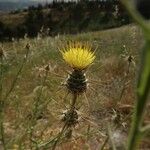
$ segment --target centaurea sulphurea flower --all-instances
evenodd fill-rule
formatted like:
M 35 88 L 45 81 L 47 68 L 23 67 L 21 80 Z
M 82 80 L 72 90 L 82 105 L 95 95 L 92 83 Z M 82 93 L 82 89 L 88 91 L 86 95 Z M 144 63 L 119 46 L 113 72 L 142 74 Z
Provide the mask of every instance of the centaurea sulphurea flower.
M 92 64 L 95 58 L 95 56 L 94 52 L 91 51 L 91 47 L 90 45 L 86 43 L 87 44 L 76 42 L 72 42 L 71 44 L 71 42 L 62 50 L 61 51 L 63 58 L 69 66 L 76 70 L 83 70 L 87 68 L 88 66 Z
M 66 82 L 66 85 L 69 90 L 70 91 L 74 94 L 80 94 L 86 91 L 87 87 L 87 82 L 84 71 L 86 69 L 92 64 L 95 58 L 95 55 L 93 51 L 92 53 L 92 49 L 91 46 L 87 43 L 74 42 L 70 42 L 66 47 L 61 50 L 61 51 L 63 58 L 68 65 L 72 68 L 73 68 L 73 70 L 71 74 L 69 74 L 69 76 Z

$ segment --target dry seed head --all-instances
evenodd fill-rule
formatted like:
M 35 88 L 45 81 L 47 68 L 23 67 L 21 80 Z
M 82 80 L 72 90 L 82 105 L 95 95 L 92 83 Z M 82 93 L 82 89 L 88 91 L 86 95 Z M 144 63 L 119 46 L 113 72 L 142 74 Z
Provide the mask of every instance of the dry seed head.
M 28 38 L 28 34 L 26 33 L 25 32 L 24 39 L 27 39 Z
M 131 54 L 130 50 L 125 47 L 127 46 L 123 45 L 124 51 L 123 49 L 123 54 L 120 56 L 125 59 L 125 61 L 129 62 L 127 63 L 133 63 L 131 64 L 135 65 L 135 56 Z
M 31 47 L 29 43 L 27 43 L 25 47 L 26 49 L 30 49 L 30 47 Z
M 45 66 L 45 70 L 48 71 L 50 70 L 50 68 L 49 64 Z
M 129 63 L 133 62 L 134 59 L 132 55 L 129 55 L 127 59 Z
M 2 47 L 0 47 L 0 57 L 1 59 L 4 55 L 4 51 Z
M 62 114 L 64 115 L 62 119 L 63 123 L 64 121 L 65 123 L 68 127 L 74 127 L 78 122 L 78 114 L 76 110 L 71 111 L 69 110 L 66 111 Z
M 3 46 L 0 46 L 0 58 L 2 59 L 4 59 L 2 58 L 7 59 L 8 54 L 7 53 L 4 49 Z

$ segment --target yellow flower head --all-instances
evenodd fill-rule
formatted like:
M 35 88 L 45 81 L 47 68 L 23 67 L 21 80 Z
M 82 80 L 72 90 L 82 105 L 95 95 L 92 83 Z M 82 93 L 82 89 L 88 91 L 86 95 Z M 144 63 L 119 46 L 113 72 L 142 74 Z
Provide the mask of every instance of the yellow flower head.
M 94 52 L 91 51 L 91 46 L 87 43 L 73 42 L 71 42 L 62 50 L 61 51 L 63 58 L 69 65 L 70 66 L 74 69 L 79 70 L 83 70 L 87 68 L 90 64 L 92 64 L 95 58 L 95 56 Z

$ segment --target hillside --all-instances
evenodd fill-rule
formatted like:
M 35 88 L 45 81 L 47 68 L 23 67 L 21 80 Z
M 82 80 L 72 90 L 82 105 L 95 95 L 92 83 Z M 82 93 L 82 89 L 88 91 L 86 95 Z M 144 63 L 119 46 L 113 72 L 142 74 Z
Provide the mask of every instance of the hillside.
M 86 96 L 80 96 L 77 103 L 79 119 L 79 124 L 74 128 L 65 133 L 58 144 L 58 148 L 69 150 L 74 146 L 75 150 L 90 148 L 91 149 L 100 149 L 107 137 L 107 126 L 110 125 L 115 146 L 119 149 L 123 149 L 126 141 L 131 121 L 133 105 L 136 99 L 135 91 L 135 87 L 137 80 L 137 72 L 139 69 L 139 57 L 143 43 L 142 33 L 139 28 L 134 25 L 130 25 L 119 28 L 96 32 L 90 32 L 76 35 L 72 35 L 49 37 L 44 37 L 41 33 L 37 38 L 31 39 L 26 37 L 18 41 L 8 42 L 4 43 L 3 46 L 5 57 L 3 64 L 4 72 L 3 89 L 4 95 L 10 90 L 12 83 L 14 87 L 5 102 L 5 134 L 7 141 L 7 145 L 8 149 L 17 148 L 30 149 L 40 145 L 40 149 L 50 149 L 53 143 L 47 141 L 51 141 L 60 131 L 63 125 L 60 115 L 68 109 L 71 96 L 67 94 L 66 87 L 62 84 L 66 79 L 71 68 L 67 66 L 57 48 L 62 46 L 67 40 L 87 41 L 91 43 L 94 49 L 96 48 L 96 59 L 93 64 L 86 73 L 89 82 L 89 86 L 86 93 Z M 141 147 L 143 149 L 149 149 L 150 147 L 149 136 L 143 140 Z M 144 123 L 150 122 L 150 109 L 146 110 Z M 17 77 L 17 82 L 13 82 L 19 69 L 23 65 L 22 71 Z M 26 51 L 29 47 L 29 51 L 26 63 L 24 63 Z M 106 142 L 105 148 L 109 150 L 111 146 L 110 142 Z M 134 58 L 130 65 L 127 58 L 130 56 Z M 26 48 L 25 47 L 27 43 L 31 45 Z M 44 73 L 48 69 L 48 75 Z M 127 79 L 126 77 L 126 73 L 128 73 Z M 49 64 L 49 69 L 47 67 Z
M 44 4 L 44 2 L 39 1 L 27 1 L 29 0 L 22 1 L 18 1 L 8 0 L 10 1 L 2 0 L 4 1 L 0 1 L 0 13 L 1 11 L 4 12 L 8 12 L 12 11 L 21 10 L 29 7 L 30 6 L 36 6 L 41 2 L 41 4 Z
M 90 31 L 96 31 L 105 29 L 112 28 L 127 24 L 131 22 L 131 20 L 118 0 L 112 1 L 84 1 L 74 2 L 76 1 L 68 2 L 54 2 L 50 4 L 43 5 L 34 6 L 30 6 L 28 9 L 12 11 L 12 12 L 4 14 L 5 13 L 1 14 L 0 21 L 0 40 L 10 40 L 10 42 L 12 38 L 23 38 L 26 34 L 30 37 L 36 37 L 41 31 L 48 35 L 54 36 L 58 34 L 69 34 L 67 33 L 75 34 Z

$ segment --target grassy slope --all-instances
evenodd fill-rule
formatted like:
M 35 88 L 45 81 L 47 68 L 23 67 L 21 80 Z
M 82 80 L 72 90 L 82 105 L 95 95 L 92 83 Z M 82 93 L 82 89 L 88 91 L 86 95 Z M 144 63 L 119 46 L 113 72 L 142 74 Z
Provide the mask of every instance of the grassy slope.
M 18 14 L 13 14 L 5 13 L 7 14 L 3 13 L 5 14 L 0 14 L 1 17 L 0 20 L 1 21 L 5 24 L 12 27 L 12 28 L 16 26 L 19 26 L 17 25 L 23 23 L 27 14 L 26 12 L 22 12 Z
M 142 35 L 140 30 L 134 25 L 130 25 L 119 28 L 97 32 L 79 34 L 75 35 L 58 36 L 54 38 L 49 37 L 32 39 L 27 38 L 19 41 L 20 42 L 15 41 L 12 43 L 4 43 L 3 47 L 6 53 L 6 57 L 7 61 L 4 65 L 5 69 L 4 85 L 4 89 L 3 93 L 8 90 L 15 75 L 23 59 L 25 52 L 25 48 L 26 43 L 30 43 L 31 46 L 28 60 L 24 68 L 12 93 L 7 101 L 5 122 L 6 126 L 6 133 L 8 140 L 12 139 L 8 146 L 12 147 L 12 145 L 21 143 L 22 139 L 22 145 L 30 145 L 24 143 L 24 141 L 28 142 L 27 136 L 22 136 L 27 134 L 26 129 L 30 127 L 30 117 L 32 115 L 37 98 L 39 92 L 42 84 L 44 73 L 44 66 L 49 63 L 51 67 L 46 81 L 44 84 L 43 93 L 40 102 L 40 106 L 38 110 L 37 123 L 35 127 L 34 137 L 40 139 L 45 140 L 59 132 L 60 127 L 62 126 L 57 124 L 60 118 L 58 116 L 66 109 L 65 107 L 69 102 L 70 95 L 64 101 L 64 96 L 67 92 L 64 87 L 59 88 L 60 84 L 64 81 L 70 68 L 64 63 L 58 50 L 58 45 L 67 40 L 72 40 L 89 41 L 97 48 L 96 55 L 96 60 L 87 73 L 90 83 L 89 88 L 86 94 L 90 105 L 89 108 L 85 97 L 81 95 L 78 106 L 83 114 L 85 120 L 80 124 L 76 131 L 78 139 L 76 142 L 70 142 L 66 144 L 62 144 L 62 146 L 69 150 L 69 147 L 73 144 L 78 149 L 82 149 L 88 146 L 92 147 L 101 145 L 105 138 L 97 131 L 101 131 L 104 135 L 106 132 L 106 124 L 111 124 L 114 134 L 116 134 L 116 130 L 114 130 L 114 126 L 118 125 L 117 134 L 119 129 L 120 142 L 125 140 L 130 120 L 130 117 L 124 121 L 123 120 L 130 112 L 135 98 L 135 82 L 137 77 L 138 63 L 138 58 L 142 44 Z M 125 44 L 127 50 L 131 55 L 136 56 L 136 65 L 131 64 L 129 75 L 127 79 L 128 84 L 120 102 L 116 105 L 116 101 L 120 100 L 120 96 L 123 86 L 123 82 L 127 67 L 127 61 L 120 56 L 123 52 Z M 87 137 L 86 132 L 89 121 L 84 121 L 89 119 L 95 122 L 91 124 L 90 137 Z M 127 126 L 123 128 L 119 122 L 123 121 Z M 120 116 L 118 121 L 115 115 Z M 145 121 L 148 121 L 149 116 L 147 116 Z M 115 113 L 112 108 L 116 109 L 116 115 Z M 44 129 L 42 137 L 40 134 Z

